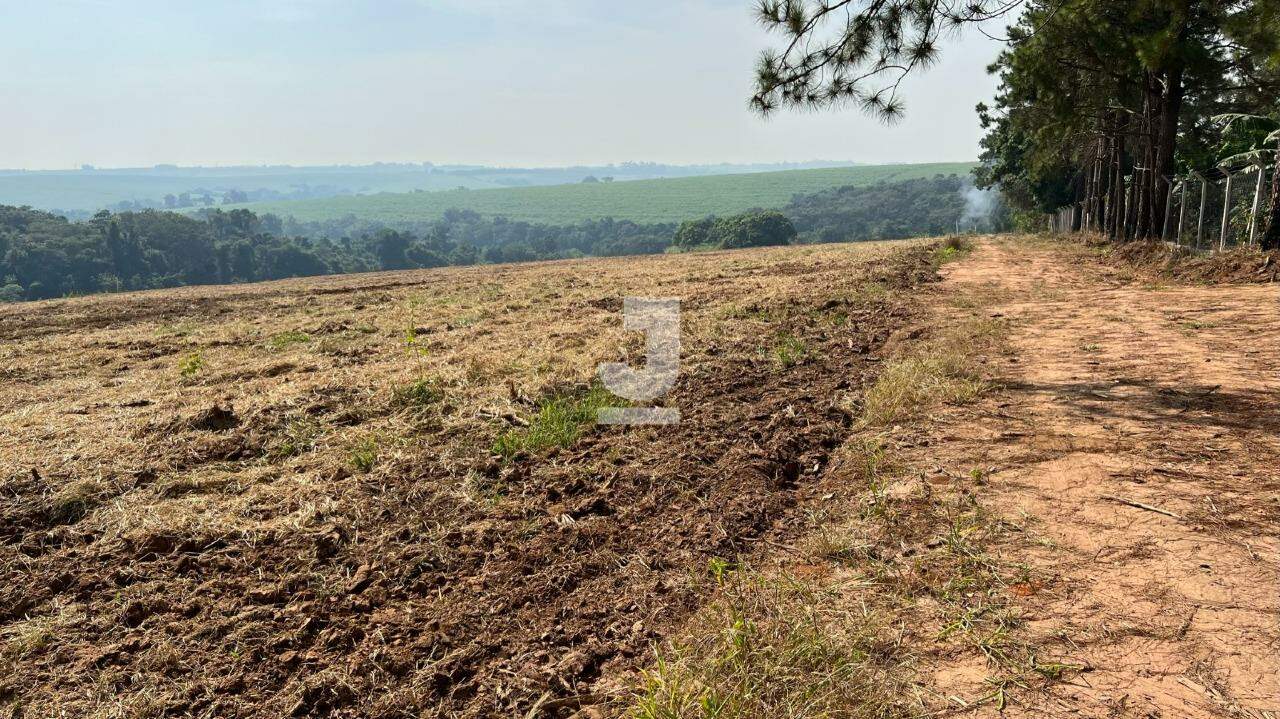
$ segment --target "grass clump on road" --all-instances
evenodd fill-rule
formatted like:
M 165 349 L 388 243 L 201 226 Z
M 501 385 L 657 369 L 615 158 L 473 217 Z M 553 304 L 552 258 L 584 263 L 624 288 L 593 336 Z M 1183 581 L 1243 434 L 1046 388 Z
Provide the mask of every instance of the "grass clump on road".
M 961 357 L 948 352 L 938 352 L 894 361 L 888 364 L 876 383 L 867 391 L 864 407 L 864 420 L 871 425 L 884 425 L 914 416 L 933 406 L 949 403 L 960 404 L 972 401 L 983 391 L 985 384 L 982 380 L 969 374 Z
M 999 344 L 1006 333 L 1005 325 L 995 320 L 974 318 L 948 327 L 931 340 L 922 343 L 906 354 L 886 362 L 884 369 L 873 385 L 866 390 L 863 407 L 863 422 L 869 425 L 884 425 L 917 416 L 923 412 L 943 404 L 965 404 L 973 401 L 990 387 L 980 372 L 979 357 Z
M 939 245 L 934 254 L 935 261 L 939 266 L 960 259 L 968 254 L 973 250 L 974 246 L 971 240 L 962 236 L 949 236 Z

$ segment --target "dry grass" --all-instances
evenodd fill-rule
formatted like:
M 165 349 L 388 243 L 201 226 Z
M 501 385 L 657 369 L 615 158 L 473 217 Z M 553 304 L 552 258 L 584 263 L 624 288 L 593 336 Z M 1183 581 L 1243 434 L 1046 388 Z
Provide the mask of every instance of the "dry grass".
M 759 717 L 798 719 L 812 717 L 905 717 L 903 697 L 910 692 L 897 643 L 899 632 L 865 606 L 851 606 L 845 597 L 868 590 L 868 584 L 858 580 L 821 584 L 789 576 L 775 577 L 747 570 L 723 578 L 719 598 L 692 621 L 696 639 L 660 650 L 652 668 L 644 673 L 644 684 L 630 713 L 637 719 L 749 719 Z
M 1006 324 L 994 319 L 966 318 L 934 330 L 934 336 L 927 341 L 914 345 L 908 353 L 890 360 L 874 385 L 866 390 L 863 408 L 863 420 L 866 424 L 883 426 L 910 419 L 943 404 L 965 404 L 973 401 L 989 388 L 981 366 L 982 358 L 998 347 L 1007 332 Z
M 482 587 L 495 522 L 520 528 L 519 538 L 548 537 L 582 524 L 582 545 L 548 557 L 585 577 L 642 560 L 592 555 L 593 508 L 571 506 L 503 461 L 522 458 L 564 465 L 564 451 L 604 434 L 585 421 L 608 398 L 588 388 L 601 361 L 638 361 L 643 345 L 621 329 L 622 296 L 682 297 L 685 374 L 702 379 L 724 373 L 727 362 L 763 367 L 774 377 L 813 369 L 812 339 L 793 334 L 779 343 L 786 307 L 851 332 L 835 315 L 884 300 L 884 286 L 850 281 L 916 243 L 792 248 L 292 280 L 245 287 L 191 288 L 0 307 L 0 450 L 6 501 L 0 505 L 0 602 L 9 674 L 0 680 L 0 717 L 19 705 L 71 716 L 145 716 L 201 704 L 210 715 L 286 715 L 300 696 L 394 714 L 410 703 L 438 695 L 439 652 L 428 647 L 403 666 L 387 656 L 406 649 L 378 643 L 426 624 L 376 610 L 390 590 L 412 592 L 412 602 L 391 603 L 420 619 L 454 612 L 461 602 L 418 575 L 442 566 L 463 566 L 466 581 Z M 631 457 L 602 453 L 603 461 L 577 468 L 584 488 L 606 486 Z M 371 599 L 346 591 L 360 566 L 404 559 L 405 565 L 387 566 Z M 303 677 L 331 675 L 360 687 L 339 697 L 311 688 Z M 83 623 L 58 624 L 68 596 L 92 601 Z M 97 653 L 141 636 L 155 641 L 96 664 Z M 305 616 L 333 613 L 334 627 L 299 630 Z M 315 659 L 280 658 L 298 647 L 314 647 Z M 727 457 L 733 448 L 722 427 L 712 439 Z M 656 436 L 639 430 L 625 437 L 649 445 Z M 848 300 L 834 311 L 816 310 L 832 297 Z M 83 675 L 70 689 L 67 661 Z M 235 678 L 251 677 L 245 687 L 223 687 Z

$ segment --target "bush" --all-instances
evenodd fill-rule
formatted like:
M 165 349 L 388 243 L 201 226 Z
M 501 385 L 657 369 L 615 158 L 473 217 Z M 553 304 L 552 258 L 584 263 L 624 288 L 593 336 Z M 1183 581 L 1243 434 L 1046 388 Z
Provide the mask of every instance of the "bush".
M 0 302 L 16 302 L 25 299 L 25 292 L 22 286 L 16 283 L 8 283 L 0 287 Z
M 790 244 L 796 237 L 796 229 L 788 218 L 778 211 L 750 211 L 742 214 L 717 220 L 712 231 L 712 236 L 718 246 L 723 249 L 783 245 Z

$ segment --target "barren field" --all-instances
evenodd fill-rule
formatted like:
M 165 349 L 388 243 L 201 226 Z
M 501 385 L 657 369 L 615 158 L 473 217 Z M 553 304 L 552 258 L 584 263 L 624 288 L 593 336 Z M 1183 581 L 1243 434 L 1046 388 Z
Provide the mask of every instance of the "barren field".
M 908 244 L 787 249 L 352 276 L 223 288 L 199 288 L 10 306 L 0 310 L 4 492 L 0 500 L 1 711 L 16 716 L 375 716 L 570 713 L 602 675 L 649 660 L 649 646 L 708 593 L 707 561 L 736 555 L 786 515 L 851 422 L 871 352 L 911 313 L 909 290 L 936 277 L 933 246 Z M 622 332 L 621 301 L 627 295 L 682 298 L 684 351 L 681 379 L 668 400 L 685 413 L 677 427 L 624 429 L 591 426 L 592 410 L 609 399 L 589 383 L 600 361 L 643 359 L 641 337 Z
M 1276 440 L 1280 329 L 1273 286 L 1164 285 L 1100 260 L 1095 250 L 1004 236 L 976 241 L 841 245 L 379 274 L 90 298 L 0 307 L 0 717 L 599 717 L 673 718 L 1009 716 L 1157 717 L 1280 717 L 1280 441 Z M 680 382 L 662 402 L 683 412 L 678 426 L 621 428 L 594 425 L 594 410 L 617 402 L 592 381 L 599 362 L 643 363 L 643 338 L 622 330 L 623 296 L 681 297 L 683 346 Z

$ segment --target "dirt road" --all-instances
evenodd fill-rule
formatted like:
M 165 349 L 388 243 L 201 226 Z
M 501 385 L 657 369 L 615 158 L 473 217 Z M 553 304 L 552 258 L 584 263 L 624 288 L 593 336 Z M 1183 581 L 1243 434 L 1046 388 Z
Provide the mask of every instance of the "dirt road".
M 948 268 L 942 293 L 982 298 L 983 311 L 1011 322 L 1011 353 L 993 361 L 1000 388 L 978 405 L 948 419 L 929 449 L 938 463 L 990 467 L 982 498 L 1005 516 L 1025 516 L 1029 539 L 1017 550 L 1035 577 L 1019 603 L 1025 625 L 1046 654 L 1085 668 L 1042 692 L 1027 692 L 1004 709 L 1007 716 L 1280 717 L 1280 419 L 1280 292 L 1273 286 L 1163 286 L 1144 284 L 1080 251 L 990 240 L 967 259 Z M 938 695 L 970 696 L 984 672 L 937 661 Z M 974 711 L 956 699 L 956 712 L 996 713 L 991 702 Z

